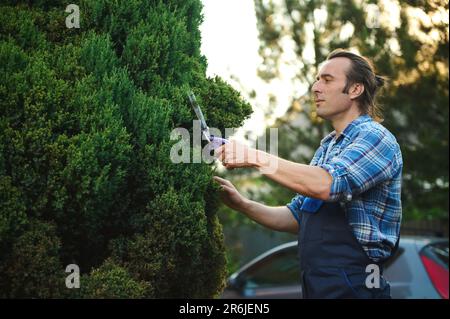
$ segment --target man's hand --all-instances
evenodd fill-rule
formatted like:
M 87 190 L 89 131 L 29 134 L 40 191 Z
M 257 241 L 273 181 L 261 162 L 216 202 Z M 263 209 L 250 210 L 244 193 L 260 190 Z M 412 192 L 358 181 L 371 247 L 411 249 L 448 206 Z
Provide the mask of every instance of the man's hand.
M 214 176 L 214 180 L 218 182 L 221 186 L 221 198 L 226 205 L 235 210 L 239 211 L 256 222 L 264 226 L 274 230 L 288 232 L 296 234 L 298 233 L 298 223 L 290 211 L 286 206 L 274 207 L 270 207 L 248 199 L 241 195 L 230 181 L 216 176 Z
M 223 145 L 215 150 L 215 156 L 221 161 L 225 168 L 229 169 L 249 167 L 256 167 L 257 165 L 258 150 L 249 147 L 243 144 L 233 140 L 228 143 Z
M 226 205 L 235 210 L 241 211 L 245 210 L 245 207 L 247 203 L 247 199 L 238 192 L 233 184 L 229 181 L 225 179 L 221 178 L 217 176 L 213 176 L 214 180 L 220 184 L 222 190 L 220 195 L 222 200 Z

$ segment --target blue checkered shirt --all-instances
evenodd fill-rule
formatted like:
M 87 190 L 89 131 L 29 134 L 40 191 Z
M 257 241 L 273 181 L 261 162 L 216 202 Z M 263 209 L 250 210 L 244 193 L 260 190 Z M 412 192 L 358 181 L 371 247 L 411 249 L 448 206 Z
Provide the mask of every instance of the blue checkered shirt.
M 387 129 L 367 115 L 362 115 L 349 124 L 336 140 L 335 130 L 323 139 L 310 164 L 325 169 L 332 177 L 332 181 L 329 202 L 340 202 L 346 213 L 349 223 L 353 230 L 355 236 L 369 257 L 376 262 L 389 257 L 394 246 L 399 236 L 402 212 L 401 203 L 401 182 L 403 162 L 400 148 L 395 138 Z M 287 206 L 299 222 L 300 208 L 305 196 L 297 194 Z

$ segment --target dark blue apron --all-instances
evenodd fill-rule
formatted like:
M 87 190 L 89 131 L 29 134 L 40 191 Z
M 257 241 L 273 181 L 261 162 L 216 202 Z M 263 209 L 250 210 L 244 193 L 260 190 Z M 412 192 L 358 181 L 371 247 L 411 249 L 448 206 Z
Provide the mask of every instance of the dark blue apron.
M 362 298 L 366 299 L 381 298 L 390 298 L 390 284 L 382 277 L 382 264 L 378 264 L 380 272 L 379 288 L 367 288 L 366 279 L 371 274 L 366 272 L 366 266 L 375 264 L 367 255 L 356 238 L 344 212 L 339 203 L 333 203 L 307 198 L 302 205 L 302 211 L 299 215 L 300 225 L 298 240 L 303 298 Z

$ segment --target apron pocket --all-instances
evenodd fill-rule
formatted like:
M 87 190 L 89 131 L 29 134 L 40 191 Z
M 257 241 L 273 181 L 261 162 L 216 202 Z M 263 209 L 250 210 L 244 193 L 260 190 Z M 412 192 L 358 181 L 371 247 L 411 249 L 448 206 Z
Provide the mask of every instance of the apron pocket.
M 355 297 L 353 298 L 364 299 L 379 299 L 377 298 L 385 299 L 383 298 L 390 299 L 390 286 L 384 278 L 380 275 L 379 283 L 380 283 L 379 288 L 370 288 L 366 285 L 366 281 L 370 273 L 347 269 L 341 269 L 343 277 L 346 283 L 353 293 Z

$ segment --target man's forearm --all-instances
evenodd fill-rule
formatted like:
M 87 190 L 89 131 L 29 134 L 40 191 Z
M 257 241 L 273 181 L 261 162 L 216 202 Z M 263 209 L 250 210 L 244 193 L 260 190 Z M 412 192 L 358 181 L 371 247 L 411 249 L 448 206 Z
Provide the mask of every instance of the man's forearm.
M 332 178 L 327 171 L 319 167 L 301 164 L 285 160 L 265 152 L 258 151 L 257 161 L 255 166 L 265 175 L 281 185 L 303 195 L 310 197 L 326 200 L 329 198 L 329 194 L 332 181 Z
M 257 202 L 250 200 L 246 200 L 245 205 L 239 210 L 248 217 L 258 223 L 273 230 L 294 233 L 295 235 L 298 231 L 298 224 L 290 211 L 286 206 L 274 207 L 267 206 Z

